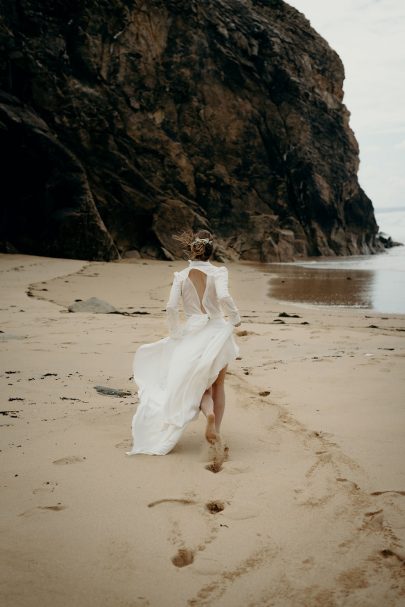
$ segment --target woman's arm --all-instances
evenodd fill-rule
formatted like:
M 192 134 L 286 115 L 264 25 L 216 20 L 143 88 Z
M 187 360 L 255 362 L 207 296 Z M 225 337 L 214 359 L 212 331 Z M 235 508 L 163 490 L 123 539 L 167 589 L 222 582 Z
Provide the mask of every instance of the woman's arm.
M 174 277 L 166 308 L 166 315 L 169 332 L 170 337 L 175 338 L 181 337 L 181 325 L 179 315 L 179 307 L 181 295 L 181 289 L 182 281 L 179 273 L 174 271 Z
M 229 292 L 228 283 L 228 271 L 226 267 L 220 267 L 215 276 L 215 286 L 219 302 L 224 312 L 228 317 L 230 321 L 234 326 L 238 326 L 241 324 L 241 320 L 238 309 L 234 301 Z

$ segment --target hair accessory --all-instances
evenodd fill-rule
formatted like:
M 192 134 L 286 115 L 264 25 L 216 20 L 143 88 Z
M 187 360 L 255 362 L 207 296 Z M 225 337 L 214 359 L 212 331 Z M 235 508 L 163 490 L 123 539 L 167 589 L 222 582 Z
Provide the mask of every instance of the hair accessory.
M 213 241 L 208 238 L 200 238 L 196 237 L 191 244 L 193 245 L 194 243 L 213 244 Z

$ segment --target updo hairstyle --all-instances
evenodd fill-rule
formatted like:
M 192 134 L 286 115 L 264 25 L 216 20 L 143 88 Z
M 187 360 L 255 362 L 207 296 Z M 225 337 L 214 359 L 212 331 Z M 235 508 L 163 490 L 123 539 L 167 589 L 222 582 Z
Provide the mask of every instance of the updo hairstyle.
M 205 230 L 199 230 L 195 235 L 195 237 L 190 245 L 191 257 L 193 259 L 207 261 L 211 256 L 213 252 L 213 236 L 209 231 Z
M 190 229 L 178 235 L 174 235 L 173 238 L 181 243 L 191 259 L 195 260 L 208 261 L 213 252 L 213 235 L 207 230 L 200 230 L 194 233 Z

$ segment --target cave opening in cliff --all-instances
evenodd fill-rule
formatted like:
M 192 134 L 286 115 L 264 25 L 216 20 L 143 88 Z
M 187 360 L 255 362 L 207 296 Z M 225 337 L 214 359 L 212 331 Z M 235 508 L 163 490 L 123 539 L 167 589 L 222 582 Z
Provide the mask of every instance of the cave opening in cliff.
M 51 254 L 58 245 L 58 235 L 61 216 L 69 210 L 74 212 L 72 201 L 75 197 L 73 191 L 75 181 L 63 177 L 63 170 L 67 168 L 57 165 L 62 163 L 62 159 L 58 159 L 54 149 L 50 146 L 49 141 L 40 134 L 19 125 L 18 127 L 0 131 L 0 144 L 6 152 L 4 159 L 3 202 L 1 210 L 0 240 L 4 243 L 9 243 L 19 251 L 31 254 Z

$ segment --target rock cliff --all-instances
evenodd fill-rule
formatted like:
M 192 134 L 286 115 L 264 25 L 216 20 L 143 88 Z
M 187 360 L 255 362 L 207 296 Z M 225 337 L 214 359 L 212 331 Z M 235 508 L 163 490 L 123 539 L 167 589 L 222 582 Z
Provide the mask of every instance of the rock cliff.
M 349 112 L 342 103 L 344 70 L 340 59 L 300 13 L 280 0 L 20 0 L 16 3 L 2 0 L 0 31 L 0 147 L 3 159 L 2 202 L 0 239 L 3 250 L 94 259 L 113 259 L 123 255 L 170 258 L 182 255 L 171 234 L 185 227 L 210 228 L 219 239 L 218 256 L 266 261 L 313 255 L 370 253 L 380 248 L 372 204 L 357 182 L 358 146 L 349 125 Z

